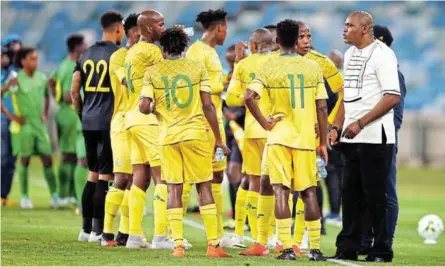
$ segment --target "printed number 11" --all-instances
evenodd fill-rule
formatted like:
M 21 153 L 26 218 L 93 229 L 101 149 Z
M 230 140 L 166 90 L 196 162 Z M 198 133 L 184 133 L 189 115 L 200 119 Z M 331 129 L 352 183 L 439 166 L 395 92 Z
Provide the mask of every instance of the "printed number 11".
M 295 92 L 294 75 L 292 74 L 288 74 L 288 78 L 290 83 L 291 99 L 291 104 L 292 108 L 296 109 L 295 98 Z M 300 93 L 300 104 L 302 109 L 304 109 L 304 75 L 302 74 L 298 74 L 297 77 L 299 79 L 300 85 L 299 83 Z

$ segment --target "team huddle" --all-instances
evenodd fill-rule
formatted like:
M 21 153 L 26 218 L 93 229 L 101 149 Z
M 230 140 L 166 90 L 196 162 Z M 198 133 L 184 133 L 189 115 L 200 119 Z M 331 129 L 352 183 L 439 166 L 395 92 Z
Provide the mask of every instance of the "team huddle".
M 54 201 L 67 202 L 73 200 L 74 191 L 82 209 L 82 227 L 78 241 L 100 242 L 103 247 L 124 246 L 131 249 L 171 249 L 173 257 L 183 257 L 192 245 L 184 238 L 183 223 L 192 187 L 196 186 L 201 217 L 204 223 L 208 244 L 207 257 L 231 257 L 223 248 L 241 248 L 244 256 L 269 256 L 268 241 L 276 235 L 275 251 L 281 254 L 276 259 L 295 260 L 302 252 L 299 248 L 306 230 L 309 237 L 309 259 L 317 261 L 326 261 L 320 249 L 321 216 L 315 189 L 319 180 L 317 172 L 317 156 L 327 163 L 328 125 L 332 125 L 343 109 L 343 76 L 329 59 L 312 48 L 310 28 L 305 23 L 287 19 L 253 32 L 248 45 L 242 42 L 236 45 L 236 63 L 225 94 L 222 64 L 214 47 L 223 45 L 227 34 L 226 11 L 219 9 L 199 13 L 196 20 L 205 29 L 202 38 L 188 47 L 189 37 L 181 25 L 165 29 L 163 15 L 156 10 L 148 10 L 123 18 L 119 12 L 109 11 L 101 16 L 103 39 L 86 49 L 82 36 L 73 35 L 68 43 L 70 55 L 51 77 L 48 87 L 61 107 L 56 115 L 62 158 L 59 172 L 60 188 L 56 193 L 54 174 L 47 170 L 52 163 L 46 156 L 42 158 Z M 249 185 L 247 190 L 240 188 L 237 194 L 235 236 L 226 235 L 223 228 L 223 200 L 222 183 L 229 149 L 226 145 L 223 121 L 223 100 L 230 107 L 246 107 L 242 168 Z M 155 185 L 153 200 L 154 226 L 152 243 L 148 242 L 142 227 L 147 191 L 152 178 Z M 243 240 L 246 217 L 249 223 L 254 244 L 248 249 Z M 292 192 L 300 192 L 292 237 Z M 328 118 L 327 99 L 336 99 Z M 45 145 L 39 148 L 42 155 L 51 155 Z M 119 229 L 115 236 L 115 222 L 120 211 Z M 70 182 L 68 177 L 74 172 L 77 182 Z M 120 48 L 125 33 L 128 43 Z M 27 156 L 31 155 L 33 148 L 31 143 Z M 22 57 L 27 62 L 28 53 Z

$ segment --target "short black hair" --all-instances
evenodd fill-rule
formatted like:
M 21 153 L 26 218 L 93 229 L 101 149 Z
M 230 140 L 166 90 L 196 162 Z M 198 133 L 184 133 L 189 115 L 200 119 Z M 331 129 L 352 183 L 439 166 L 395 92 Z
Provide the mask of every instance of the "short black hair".
M 108 29 L 116 23 L 122 23 L 123 19 L 122 15 L 117 11 L 106 11 L 101 17 L 101 25 L 103 30 L 107 30 Z
M 132 13 L 125 19 L 124 26 L 124 30 L 127 37 L 128 37 L 128 33 L 130 29 L 137 26 L 137 22 L 139 15 L 138 13 Z
M 234 44 L 230 45 L 227 49 L 227 52 L 235 51 L 235 49 L 236 45 Z
M 84 36 L 80 34 L 72 34 L 67 38 L 66 45 L 67 43 L 68 50 L 70 53 L 74 51 L 77 46 L 82 44 L 84 41 Z
M 299 25 L 297 21 L 289 19 L 287 19 L 282 21 L 277 24 L 277 37 L 279 40 L 280 45 L 281 45 L 287 48 L 294 47 L 298 39 L 299 29 Z
M 386 26 L 378 25 L 374 25 L 373 29 L 374 33 L 374 37 L 385 43 L 390 48 L 393 41 L 394 40 L 391 32 Z
M 36 48 L 29 47 L 22 47 L 16 54 L 14 60 L 14 64 L 17 68 L 22 69 L 23 67 L 22 63 L 20 62 L 24 59 L 29 55 L 27 54 L 29 54 L 37 50 L 34 49 Z
M 269 30 L 277 30 L 277 26 L 273 24 L 268 25 L 265 26 L 263 27 Z
M 186 33 L 183 29 L 177 27 L 173 27 L 166 30 L 164 32 L 161 36 L 160 40 L 160 44 L 163 50 L 164 51 L 169 53 L 170 54 L 179 54 L 183 52 L 187 46 L 189 39 L 188 35 Z
M 201 23 L 203 27 L 206 31 L 208 29 L 213 25 L 219 23 L 225 22 L 225 20 L 228 14 L 224 9 L 220 8 L 221 9 L 213 10 L 211 9 L 207 11 L 202 12 L 197 15 L 196 21 Z

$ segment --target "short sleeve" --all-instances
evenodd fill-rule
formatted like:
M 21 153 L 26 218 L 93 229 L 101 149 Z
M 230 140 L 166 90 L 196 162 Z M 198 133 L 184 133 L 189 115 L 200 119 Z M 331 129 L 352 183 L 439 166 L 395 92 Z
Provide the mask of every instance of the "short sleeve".
M 376 61 L 376 72 L 377 78 L 382 88 L 383 94 L 391 94 L 400 95 L 400 87 L 398 75 L 398 70 L 397 61 L 396 57 L 391 49 L 389 48 L 385 49 L 384 48 Z
M 140 98 L 149 98 L 153 100 L 154 100 L 154 89 L 151 76 L 149 73 L 149 71 L 146 71 L 143 80 L 143 84 L 140 96 Z
M 200 86 L 200 91 L 211 93 L 211 88 L 209 79 L 207 70 L 206 69 L 202 64 L 200 64 L 202 71 L 201 69 Z
M 148 66 L 151 66 L 163 60 L 163 56 L 160 48 L 154 45 L 153 44 L 154 48 L 149 50 L 152 50 L 148 52 L 148 60 L 149 58 Z
M 323 70 L 324 71 L 323 75 L 330 87 L 332 92 L 336 93 L 342 89 L 344 80 L 342 75 L 337 68 L 333 62 L 328 58 L 326 58 L 325 63 Z
M 316 100 L 328 99 L 328 97 L 326 89 L 323 78 L 323 74 L 322 74 L 321 70 L 317 71 L 319 72 L 317 78 L 316 96 Z
M 228 88 L 227 93 L 230 94 L 234 95 L 238 97 L 242 96 L 244 93 L 244 91 L 242 87 L 242 81 L 241 77 L 242 67 L 240 64 L 236 64 L 234 70 Z
M 260 71 L 256 76 L 256 78 L 248 85 L 248 89 L 253 91 L 257 93 L 260 98 L 262 97 L 263 91 L 266 86 L 265 80 L 266 82 L 266 76 L 264 71 Z

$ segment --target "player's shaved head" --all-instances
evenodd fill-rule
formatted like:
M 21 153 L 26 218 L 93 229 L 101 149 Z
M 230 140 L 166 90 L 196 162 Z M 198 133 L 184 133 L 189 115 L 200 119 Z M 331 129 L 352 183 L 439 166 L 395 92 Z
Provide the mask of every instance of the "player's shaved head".
M 251 36 L 250 39 L 251 40 L 257 44 L 259 45 L 262 44 L 269 44 L 273 41 L 272 38 L 273 37 L 271 32 L 268 30 L 264 28 L 260 28 L 256 30 L 255 30 Z
M 141 34 L 147 41 L 151 42 L 158 41 L 161 35 L 165 30 L 164 23 L 164 16 L 158 11 L 152 9 L 148 9 L 140 13 L 137 22 L 138 27 L 140 28 Z
M 354 11 L 348 16 L 353 17 L 355 17 L 359 20 L 361 25 L 363 26 L 368 25 L 373 25 L 373 18 L 371 14 L 367 12 L 363 11 Z

